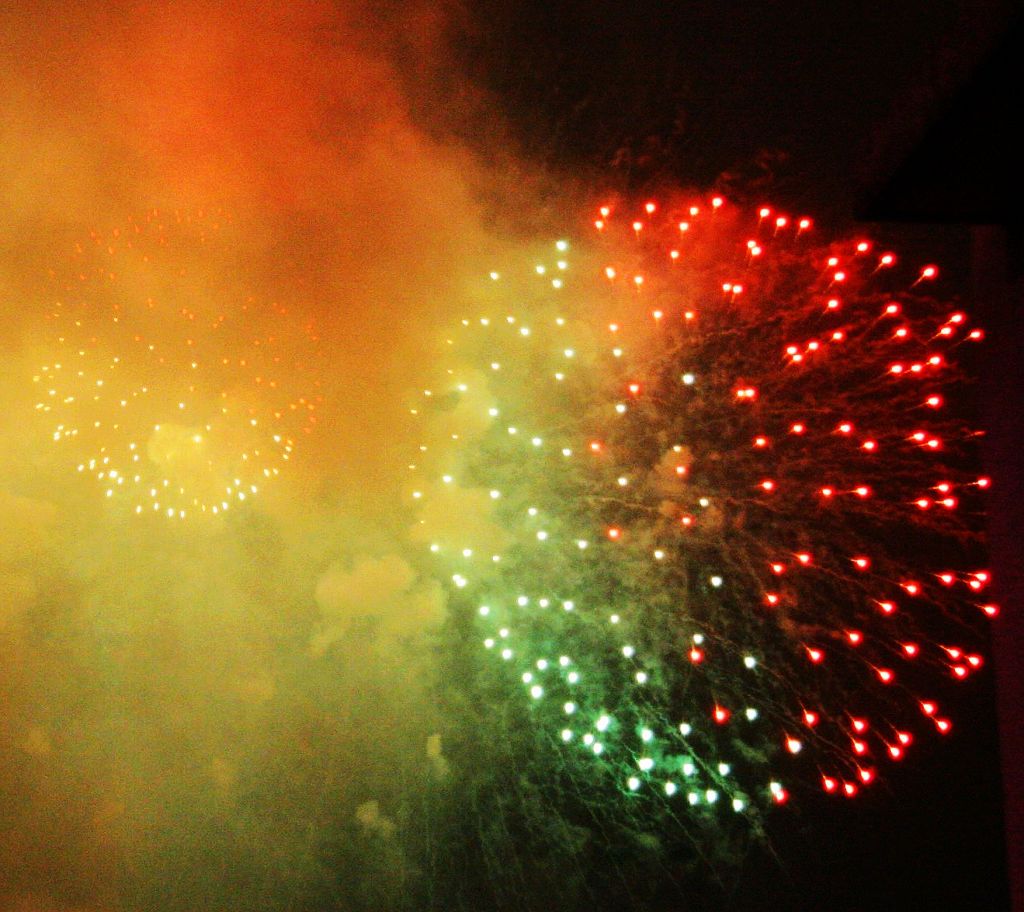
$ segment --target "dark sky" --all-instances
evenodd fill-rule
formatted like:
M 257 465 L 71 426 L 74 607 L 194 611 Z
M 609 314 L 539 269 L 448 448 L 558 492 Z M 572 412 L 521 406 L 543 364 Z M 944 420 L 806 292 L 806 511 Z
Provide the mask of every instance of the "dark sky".
M 637 187 L 665 177 L 706 187 L 730 173 L 733 186 L 749 190 L 769 182 L 775 198 L 842 219 L 853 207 L 858 171 L 878 129 L 886 130 L 895 105 L 904 107 L 933 74 L 955 72 L 1002 17 L 998 3 L 924 2 L 832 4 L 799 0 L 784 3 L 682 2 L 559 2 L 485 0 L 472 6 L 461 46 L 465 67 L 505 110 L 525 151 L 549 164 L 586 162 L 604 176 L 611 170 Z

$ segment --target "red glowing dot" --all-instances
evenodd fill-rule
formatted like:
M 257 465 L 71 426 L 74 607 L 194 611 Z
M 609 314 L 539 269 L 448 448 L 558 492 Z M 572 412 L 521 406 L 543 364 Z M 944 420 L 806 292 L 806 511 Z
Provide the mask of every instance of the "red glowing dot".
M 973 341 L 981 341 L 984 337 L 984 332 L 979 329 L 975 329 L 969 333 L 967 338 Z
M 644 208 L 648 215 L 653 214 L 657 208 L 655 202 L 647 202 Z
M 898 760 L 902 758 L 903 752 L 901 748 L 897 745 L 888 745 L 887 749 L 890 756 L 893 760 Z
M 924 714 L 928 716 L 933 716 L 937 709 L 936 703 L 929 701 L 923 701 L 919 704 Z
M 822 784 L 825 791 L 831 793 L 835 791 L 837 787 L 837 782 L 833 779 L 824 775 L 822 779 Z
M 602 206 L 599 211 L 601 215 L 606 219 L 610 214 L 611 209 L 607 206 Z
M 771 213 L 770 208 L 766 207 L 762 207 L 758 213 L 761 219 L 767 218 Z
M 610 527 L 607 531 L 608 538 L 614 541 L 621 539 L 622 531 L 617 527 Z
M 681 517 L 681 524 L 685 527 L 690 527 L 695 523 L 695 518 L 691 515 L 688 514 Z
M 957 506 L 958 502 L 956 498 L 951 497 L 947 497 L 939 501 L 941 505 L 948 509 L 953 509 Z
M 990 574 L 986 571 L 978 571 L 972 574 L 976 579 L 982 582 L 988 582 L 990 578 Z
M 835 282 L 841 282 L 845 281 L 846 277 L 846 273 L 843 271 L 838 271 L 834 274 L 833 278 Z
M 851 725 L 856 732 L 862 733 L 867 729 L 868 725 L 867 720 L 855 717 L 850 718 Z
M 857 792 L 857 788 L 855 784 L 848 782 L 843 783 L 843 788 L 844 792 L 847 797 L 851 797 L 855 796 Z
M 808 647 L 806 651 L 810 660 L 814 663 L 820 663 L 824 657 L 824 653 L 819 649 Z
M 800 230 L 806 230 L 810 228 L 812 224 L 812 220 L 808 218 L 803 218 L 798 222 L 798 226 Z
M 638 395 L 640 391 L 641 387 L 638 383 L 631 383 L 628 388 L 630 393 L 633 395 Z
M 678 250 L 672 249 L 674 250 L 670 250 L 669 255 L 672 260 L 675 260 L 679 258 L 680 254 Z
M 599 219 L 594 221 L 594 224 L 597 230 L 601 230 L 605 227 L 605 222 Z
M 952 726 L 951 722 L 946 719 L 935 719 L 936 728 L 943 734 L 947 734 L 951 730 Z
M 900 312 L 900 305 L 896 302 L 890 302 L 885 308 L 883 312 L 886 315 L 894 315 Z
M 820 489 L 821 495 L 826 498 L 832 497 L 834 490 L 830 487 L 824 487 Z
M 882 668 L 880 669 L 876 669 L 876 673 L 882 683 L 889 684 L 894 680 L 895 675 L 891 670 Z
M 928 265 L 921 270 L 921 279 L 934 279 L 938 274 L 938 268 L 933 265 Z
M 839 308 L 841 304 L 840 300 L 836 298 L 832 298 L 827 301 L 827 309 L 831 310 L 835 310 Z
M 639 232 L 643 227 L 643 223 L 639 221 L 635 221 L 631 224 L 635 232 Z
M 897 738 L 902 745 L 905 746 L 909 745 L 912 741 L 912 737 L 909 733 L 901 731 L 896 731 L 895 733 Z
M 884 614 L 891 614 L 895 612 L 896 608 L 895 604 L 890 601 L 880 601 L 877 603 Z
M 858 774 L 863 784 L 870 784 L 873 780 L 875 775 L 873 770 L 862 768 L 858 768 Z
M 912 658 L 918 656 L 919 648 L 915 643 L 906 643 L 902 645 L 903 652 L 909 657 Z
M 877 448 L 877 442 L 873 440 L 867 440 L 862 443 L 861 447 L 866 451 L 871 452 L 875 451 Z
M 811 562 L 811 555 L 805 552 L 802 552 L 795 555 L 798 561 L 802 564 L 806 566 Z
M 961 665 L 954 665 L 951 670 L 955 677 L 962 679 L 966 677 L 968 673 L 967 668 Z
M 889 369 L 890 373 L 897 374 L 901 374 L 904 370 L 904 365 L 897 363 L 893 363 Z
M 937 395 L 932 395 L 925 400 L 925 404 L 929 407 L 934 408 L 940 408 L 943 404 L 943 400 L 941 396 Z
M 846 634 L 847 638 L 851 645 L 855 646 L 860 645 L 863 640 L 863 635 L 858 631 L 847 631 Z
M 782 575 L 785 571 L 785 565 L 781 563 L 773 563 L 769 566 L 771 566 L 772 572 L 778 575 Z
M 917 507 L 921 509 L 928 509 L 931 505 L 930 499 L 921 497 L 914 502 Z
M 713 717 L 716 723 L 721 724 L 725 724 L 729 719 L 731 715 L 730 711 L 722 706 L 716 705 L 713 711 Z
M 684 476 L 687 472 L 687 467 L 682 465 L 678 465 L 675 467 L 675 471 L 678 476 Z
M 799 753 L 803 746 L 801 740 L 791 737 L 787 737 L 785 743 L 788 751 L 793 754 Z
M 880 266 L 887 267 L 892 266 L 896 262 L 896 258 L 894 254 L 890 253 L 884 253 L 880 258 L 879 262 Z
M 858 497 L 865 498 L 869 497 L 871 493 L 871 489 L 867 486 L 859 486 L 854 489 L 853 493 L 855 493 Z
M 853 425 L 848 422 L 842 422 L 837 428 L 838 432 L 845 434 L 849 434 L 853 429 Z
M 856 246 L 857 252 L 862 253 L 867 252 L 870 248 L 870 243 L 865 241 L 860 241 Z
M 975 484 L 980 488 L 984 489 L 988 488 L 991 484 L 991 479 L 987 477 L 981 477 L 976 480 Z
M 831 335 L 831 340 L 838 342 L 844 341 L 845 337 L 845 333 L 841 330 L 835 330 Z
M 695 664 L 698 664 L 702 662 L 704 658 L 704 654 L 699 648 L 694 647 L 690 649 L 689 655 L 690 661 Z
M 967 660 L 970 665 L 974 668 L 979 668 L 983 663 L 982 657 L 976 654 L 972 654 L 967 656 Z
M 600 452 L 602 448 L 601 442 L 597 441 L 592 441 L 589 445 L 590 450 L 593 452 Z
M 717 196 L 712 198 L 711 203 L 714 208 L 719 208 L 723 205 L 724 201 L 722 197 Z
M 863 557 L 857 557 L 851 559 L 854 564 L 858 569 L 865 570 L 870 567 L 870 559 Z
M 819 718 L 818 714 L 812 711 L 805 710 L 803 714 L 803 718 L 806 725 L 810 727 L 817 725 Z
M 768 605 L 773 606 L 777 605 L 779 601 L 779 597 L 778 594 L 772 593 L 767 593 L 765 596 L 765 601 Z
M 826 262 L 828 267 L 834 267 L 838 265 L 839 261 L 838 257 L 830 257 Z
M 785 227 L 788 223 L 788 219 L 784 216 L 779 216 L 775 222 L 777 228 L 781 228 Z
M 772 790 L 772 796 L 775 803 L 781 805 L 787 802 L 790 794 L 783 788 L 779 787 Z
M 900 584 L 903 589 L 911 596 L 917 596 L 920 592 L 920 586 L 918 583 L 911 581 L 907 581 Z
M 688 231 L 689 227 L 689 223 L 683 221 L 678 224 L 678 229 L 679 227 L 680 232 L 684 232 Z
M 867 753 L 868 749 L 866 742 L 854 738 L 851 742 L 851 746 L 854 753 L 861 756 Z
M 994 604 L 988 604 L 986 605 L 980 606 L 982 610 L 988 617 L 993 618 L 997 616 L 999 612 L 999 607 Z
M 791 432 L 798 435 L 804 433 L 805 429 L 805 425 L 801 423 L 796 423 L 791 426 Z
M 764 491 L 769 492 L 773 491 L 775 488 L 775 483 L 771 480 L 765 480 L 760 483 L 760 486 Z

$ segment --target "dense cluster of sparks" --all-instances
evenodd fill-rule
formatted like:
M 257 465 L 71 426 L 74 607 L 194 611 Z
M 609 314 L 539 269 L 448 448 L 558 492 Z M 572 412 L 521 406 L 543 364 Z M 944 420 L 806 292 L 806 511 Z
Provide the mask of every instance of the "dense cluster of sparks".
M 96 478 L 105 497 L 127 505 L 136 514 L 155 513 L 172 518 L 219 514 L 259 493 L 262 486 L 276 477 L 293 452 L 298 436 L 315 424 L 319 382 L 311 368 L 317 340 L 312 325 L 294 325 L 284 304 L 261 302 L 246 291 L 225 262 L 222 231 L 228 220 L 224 213 L 153 213 L 109 233 L 94 232 L 76 248 L 67 269 L 56 270 L 57 296 L 47 317 L 52 355 L 33 377 L 37 391 L 36 410 L 50 421 L 52 440 L 69 452 L 69 461 L 79 472 Z
M 496 271 L 491 286 L 513 283 L 507 295 L 481 293 L 487 311 L 465 318 L 449 341 L 453 356 L 443 380 L 412 411 L 426 424 L 412 497 L 424 511 L 458 492 L 485 491 L 507 546 L 489 548 L 462 531 L 429 541 L 460 599 L 477 617 L 483 676 L 502 679 L 580 782 L 610 785 L 646 817 L 656 808 L 690 820 L 727 811 L 750 817 L 809 785 L 852 798 L 929 734 L 946 734 L 953 724 L 937 697 L 944 680 L 968 679 L 980 666 L 978 620 L 998 612 L 988 599 L 980 531 L 986 478 L 978 475 L 960 354 L 984 337 L 966 313 L 926 294 L 939 275 L 935 265 L 907 268 L 895 254 L 860 239 L 821 245 L 810 221 L 763 208 L 747 216 L 716 197 L 695 204 L 600 208 L 579 267 L 564 240 L 535 266 L 528 292 Z

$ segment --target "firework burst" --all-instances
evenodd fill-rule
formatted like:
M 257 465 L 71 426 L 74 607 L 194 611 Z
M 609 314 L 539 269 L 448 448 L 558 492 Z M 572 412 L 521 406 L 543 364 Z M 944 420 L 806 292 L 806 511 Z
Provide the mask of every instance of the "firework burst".
M 442 381 L 412 410 L 425 421 L 414 500 L 421 505 L 421 530 L 451 579 L 457 603 L 476 615 L 474 639 L 481 651 L 477 685 L 519 704 L 575 792 L 647 828 L 668 820 L 689 830 L 723 817 L 758 822 L 762 811 L 809 787 L 852 798 L 915 750 L 919 740 L 949 732 L 953 724 L 940 699 L 946 684 L 969 678 L 983 665 L 977 623 L 998 610 L 988 601 L 980 533 L 986 478 L 976 473 L 976 432 L 960 356 L 984 335 L 963 310 L 932 294 L 940 274 L 934 265 L 910 266 L 865 238 L 821 244 L 810 221 L 764 208 L 747 216 L 719 198 L 684 204 L 601 207 L 583 244 L 560 241 L 536 262 L 528 282 L 494 272 L 479 314 L 465 319 L 448 341 L 454 356 Z M 493 529 L 483 538 L 451 517 L 486 500 Z
M 296 321 L 282 303 L 262 301 L 241 287 L 224 238 L 229 219 L 224 213 L 154 213 L 108 233 L 95 232 L 76 248 L 67 268 L 56 271 L 57 294 L 48 318 L 53 354 L 33 378 L 37 389 L 36 410 L 50 422 L 52 439 L 67 452 L 70 465 L 99 482 L 103 495 L 139 514 L 154 512 L 172 518 L 219 514 L 255 495 L 278 475 L 303 434 L 312 430 L 320 397 L 315 365 L 317 339 L 313 326 Z

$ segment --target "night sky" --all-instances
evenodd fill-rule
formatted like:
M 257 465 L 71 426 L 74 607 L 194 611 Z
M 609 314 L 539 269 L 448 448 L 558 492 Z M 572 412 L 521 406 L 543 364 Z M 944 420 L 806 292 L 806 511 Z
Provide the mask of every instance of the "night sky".
M 605 193 L 654 194 L 673 188 L 722 191 L 739 203 L 772 202 L 838 230 L 853 227 L 872 150 L 899 127 L 891 112 L 935 72 L 953 72 L 996 14 L 968 2 L 775 3 L 480 0 L 470 3 L 47 4 L 0 13 L 0 303 L 6 320 L 0 355 L 0 912 L 118 912 L 122 910 L 387 909 L 400 888 L 391 846 L 402 785 L 448 766 L 433 733 L 444 726 L 427 685 L 438 668 L 430 630 L 445 617 L 445 596 L 410 553 L 400 495 L 413 434 L 405 425 L 406 395 L 435 365 L 430 340 L 459 310 L 494 255 L 529 249 L 535 232 L 550 232 L 574 205 Z M 320 424 L 264 503 L 186 536 L 165 524 L 141 527 L 106 509 L 95 492 L 66 476 L 51 444 L 24 420 L 26 379 L 49 357 L 45 315 L 82 270 L 107 271 L 103 250 L 155 211 L 191 213 L 138 260 L 119 266 L 111 297 L 166 290 L 184 265 L 208 297 L 273 304 L 244 312 L 258 330 L 300 348 L 313 321 L 319 326 Z M 770 842 L 715 882 L 697 885 L 682 907 L 671 883 L 655 889 L 654 910 L 1008 909 L 991 668 L 950 702 L 957 736 L 926 748 L 855 802 L 805 795 L 771 819 Z M 967 233 L 959 226 L 878 226 L 870 231 L 966 271 Z M 369 852 L 386 873 L 360 881 Z M 270 401 L 251 391 L 238 396 L 261 409 Z

